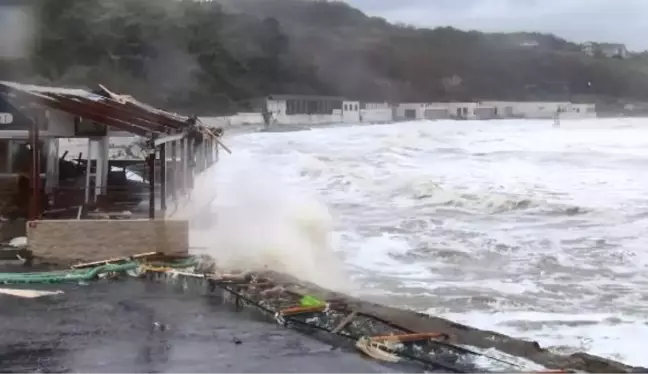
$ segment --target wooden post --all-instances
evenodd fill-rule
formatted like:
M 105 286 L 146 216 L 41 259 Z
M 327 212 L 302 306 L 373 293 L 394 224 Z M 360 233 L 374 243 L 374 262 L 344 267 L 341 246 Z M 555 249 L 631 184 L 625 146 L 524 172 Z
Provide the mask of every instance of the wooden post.
M 186 196 L 188 188 L 187 187 L 188 161 L 189 163 L 188 142 L 188 138 L 184 137 L 181 141 L 181 182 L 181 190 L 183 197 Z
M 155 168 L 156 152 L 154 148 L 148 156 L 149 180 L 149 219 L 155 219 Z
M 166 143 L 164 143 L 159 146 L 160 164 L 160 190 L 161 210 L 164 216 L 167 207 L 166 200 L 167 193 L 166 189 L 167 179 L 166 167 L 167 163 L 166 154 Z
M 88 139 L 87 151 L 86 160 L 85 180 L 84 203 L 87 204 L 90 202 L 90 189 L 91 181 L 92 161 L 91 157 L 94 143 L 91 139 Z M 81 153 L 79 156 L 79 161 L 81 158 Z
M 211 167 L 213 163 L 213 153 L 212 148 L 213 144 L 213 140 L 211 137 L 207 137 L 205 141 L 208 142 L 205 144 L 206 162 L 207 168 Z
M 189 191 L 193 189 L 194 175 L 196 161 L 194 148 L 194 144 L 192 139 L 186 138 L 187 150 L 187 157 L 188 167 L 186 176 L 188 179 L 187 183 Z
M 39 126 L 38 119 L 33 118 L 31 122 L 30 134 L 31 158 L 31 172 L 30 181 L 31 193 L 28 217 L 29 220 L 35 220 L 39 219 L 41 214 L 40 195 L 40 163 L 39 140 Z
M 220 150 L 218 138 L 217 138 L 213 140 L 215 141 L 215 143 L 213 148 L 214 154 L 214 161 L 217 162 L 219 161 L 219 152 Z
M 107 172 L 106 168 L 105 159 L 106 154 L 104 151 L 108 149 L 103 147 L 107 144 L 105 144 L 103 139 L 95 139 L 97 152 L 95 168 L 94 191 L 94 201 L 97 202 L 99 197 L 103 194 L 105 194 L 104 184 L 107 179 L 108 178 L 104 178 L 104 173 L 107 177 Z
M 205 145 L 205 139 L 203 139 L 203 140 L 198 146 L 197 152 L 198 156 L 199 167 L 198 168 L 199 173 L 205 172 L 206 168 Z
M 202 169 L 201 144 L 198 144 L 194 143 L 193 145 L 194 161 L 194 175 L 199 173 L 202 172 Z
M 207 170 L 211 165 L 209 162 L 209 156 L 208 152 L 210 139 L 209 136 L 204 136 L 204 138 L 201 151 L 203 160 L 203 172 Z
M 171 141 L 171 152 L 172 168 L 171 177 L 169 181 L 169 186 L 175 204 L 177 204 L 177 177 L 178 173 L 177 150 L 177 141 Z

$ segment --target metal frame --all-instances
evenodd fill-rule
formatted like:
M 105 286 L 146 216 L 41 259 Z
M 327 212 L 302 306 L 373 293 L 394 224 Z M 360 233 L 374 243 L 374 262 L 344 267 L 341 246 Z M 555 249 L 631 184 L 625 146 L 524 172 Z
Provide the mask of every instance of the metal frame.
M 167 207 L 166 196 L 167 191 L 166 184 L 166 143 L 172 143 L 175 150 L 175 142 L 181 142 L 188 151 L 192 145 L 188 138 L 191 131 L 198 125 L 195 117 L 188 117 L 160 110 L 140 102 L 129 96 L 116 94 L 101 85 L 99 89 L 94 91 L 27 85 L 14 82 L 0 81 L 0 95 L 4 95 L 17 109 L 24 112 L 36 107 L 42 106 L 58 110 L 120 130 L 149 139 L 147 143 L 149 153 L 148 157 L 150 198 L 149 219 L 155 219 L 155 171 L 156 153 L 160 152 L 161 211 L 165 211 Z M 36 176 L 40 174 L 40 161 L 37 147 L 32 147 L 31 200 L 29 210 L 29 220 L 40 219 L 40 181 Z M 183 181 L 182 186 L 191 185 L 193 180 L 193 168 L 186 167 L 188 157 L 192 153 L 184 151 L 181 157 L 183 161 Z M 38 119 L 34 118 L 28 135 L 33 144 L 38 142 L 39 136 Z M 174 179 L 174 187 L 178 186 Z M 185 187 L 182 192 L 188 192 Z M 175 190 L 172 195 L 176 196 Z

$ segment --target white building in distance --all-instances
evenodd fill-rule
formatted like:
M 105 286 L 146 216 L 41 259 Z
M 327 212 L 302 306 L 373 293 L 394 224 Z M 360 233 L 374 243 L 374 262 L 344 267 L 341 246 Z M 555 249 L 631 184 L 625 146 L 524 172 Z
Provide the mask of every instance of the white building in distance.
M 568 102 L 518 102 L 496 101 L 484 101 L 480 102 L 468 102 L 402 103 L 397 106 L 395 120 L 426 120 L 447 119 L 478 120 L 514 118 L 553 118 L 558 115 L 562 118 L 589 118 L 596 117 L 596 109 L 595 104 L 579 104 Z

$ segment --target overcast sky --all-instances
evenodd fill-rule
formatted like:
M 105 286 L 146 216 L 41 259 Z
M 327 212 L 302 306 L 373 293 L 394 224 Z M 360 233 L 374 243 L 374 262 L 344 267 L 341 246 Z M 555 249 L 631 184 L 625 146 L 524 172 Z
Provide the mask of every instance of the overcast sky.
M 473 29 L 485 31 L 530 31 L 549 32 L 576 42 L 593 41 L 625 43 L 631 50 L 648 50 L 648 0 L 344 0 L 369 14 L 383 17 L 393 22 L 402 22 L 419 26 L 433 27 L 440 26 L 452 26 L 463 29 Z

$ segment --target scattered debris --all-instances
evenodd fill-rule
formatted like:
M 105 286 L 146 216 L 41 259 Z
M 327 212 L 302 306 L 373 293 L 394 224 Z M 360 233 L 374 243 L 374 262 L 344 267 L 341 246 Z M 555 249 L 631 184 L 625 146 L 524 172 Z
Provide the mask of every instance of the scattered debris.
M 27 245 L 27 238 L 25 237 L 15 237 L 17 238 L 13 238 L 9 243 L 9 247 L 10 246 L 17 248 L 25 248 Z
M 402 359 L 394 353 L 395 349 L 393 342 L 380 341 L 376 341 L 370 338 L 366 337 L 362 337 L 356 342 L 356 347 L 361 351 L 370 357 L 380 361 L 391 362 L 393 363 L 398 362 Z
M 247 309 L 267 320 L 273 320 L 282 326 L 296 330 L 328 343 L 335 348 L 356 349 L 381 362 L 415 365 L 422 371 L 464 372 L 521 372 L 564 373 L 578 371 L 595 373 L 616 372 L 642 372 L 643 368 L 631 367 L 622 363 L 583 353 L 566 356 L 553 353 L 541 348 L 538 344 L 459 324 L 447 320 L 410 311 L 373 304 L 344 295 L 331 292 L 282 274 L 267 271 L 258 273 L 235 272 L 221 273 L 212 261 L 202 265 L 199 258 L 166 257 L 157 253 L 146 253 L 140 255 L 79 265 L 75 269 L 42 273 L 0 273 L 0 283 L 11 283 L 15 284 L 92 281 L 105 274 L 116 276 L 131 275 L 151 281 L 160 281 L 176 284 L 184 291 L 198 290 L 201 294 L 206 292 L 239 309 Z M 515 362 L 509 362 L 472 349 L 467 346 L 479 349 L 494 349 L 513 357 L 525 359 L 537 364 L 534 368 Z M 54 293 L 46 291 L 10 289 L 1 293 L 30 297 L 37 297 Z M 167 326 L 155 321 L 155 328 L 164 331 Z M 212 273 L 196 273 L 196 269 L 211 269 Z M 239 338 L 233 337 L 233 344 L 243 344 Z
M 0 288 L 0 294 L 3 294 L 18 297 L 27 298 L 31 299 L 46 296 L 50 296 L 54 295 L 63 294 L 63 291 L 58 290 L 56 291 L 32 290 L 26 289 L 18 289 Z

